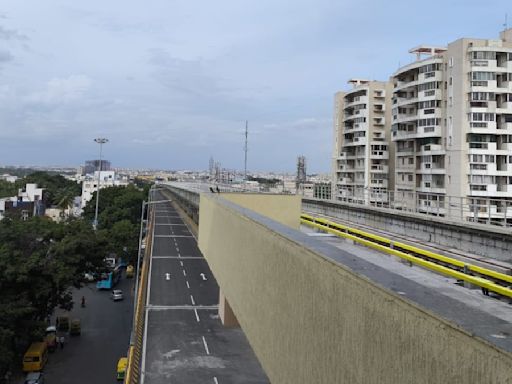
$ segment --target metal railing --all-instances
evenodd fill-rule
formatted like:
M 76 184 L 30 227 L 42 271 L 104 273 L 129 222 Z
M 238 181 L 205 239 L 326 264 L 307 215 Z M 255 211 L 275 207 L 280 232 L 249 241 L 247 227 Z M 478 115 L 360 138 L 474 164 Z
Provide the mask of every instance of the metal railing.
M 454 221 L 471 222 L 508 227 L 512 226 L 512 199 L 496 199 L 478 196 L 468 197 L 449 196 L 434 193 L 401 191 L 377 192 L 363 188 L 354 188 L 348 186 L 335 192 L 334 200 L 336 201 L 352 203 L 375 207 L 379 207 L 408 212 L 419 213 L 447 218 Z

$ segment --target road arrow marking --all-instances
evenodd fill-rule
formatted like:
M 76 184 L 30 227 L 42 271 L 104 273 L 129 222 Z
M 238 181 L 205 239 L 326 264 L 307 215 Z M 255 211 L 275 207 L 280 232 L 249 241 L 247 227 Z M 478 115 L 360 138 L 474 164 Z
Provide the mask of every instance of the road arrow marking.
M 204 273 L 201 273 L 200 276 L 202 277 L 203 281 L 206 281 L 207 279 Z
M 171 278 L 170 273 L 167 273 L 165 274 L 166 280 L 170 280 L 170 276 Z

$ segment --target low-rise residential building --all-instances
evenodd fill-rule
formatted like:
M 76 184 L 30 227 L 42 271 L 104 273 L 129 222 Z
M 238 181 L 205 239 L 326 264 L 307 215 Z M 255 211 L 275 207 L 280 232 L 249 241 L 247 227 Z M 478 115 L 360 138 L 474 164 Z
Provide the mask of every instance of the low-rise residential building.
M 119 179 L 114 171 L 103 171 L 99 172 L 99 179 L 98 176 L 98 170 L 92 175 L 85 178 L 82 183 L 81 208 L 82 210 L 86 205 L 92 198 L 94 193 L 98 190 L 98 179 L 99 181 L 99 187 L 100 189 L 112 187 L 117 186 L 126 186 L 129 184 L 129 180 L 126 178 Z
M 19 217 L 24 220 L 34 216 L 42 216 L 45 212 L 45 205 L 43 199 L 43 188 L 38 188 L 36 184 L 32 184 L 28 183 L 25 187 L 18 190 L 17 196 L 9 197 L 0 199 L 0 220 L 7 216 Z

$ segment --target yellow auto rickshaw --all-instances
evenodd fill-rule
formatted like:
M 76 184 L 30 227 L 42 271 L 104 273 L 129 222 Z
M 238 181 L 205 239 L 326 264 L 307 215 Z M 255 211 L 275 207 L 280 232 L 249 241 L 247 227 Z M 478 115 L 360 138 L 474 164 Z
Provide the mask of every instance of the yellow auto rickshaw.
M 69 334 L 73 336 L 82 334 L 81 333 L 81 324 L 80 319 L 73 319 L 71 322 Z
M 133 278 L 134 274 L 134 267 L 132 265 L 128 265 L 126 269 L 126 277 L 129 278 Z
M 117 380 L 124 380 L 126 372 L 128 361 L 127 357 L 121 357 L 118 362 L 117 365 Z

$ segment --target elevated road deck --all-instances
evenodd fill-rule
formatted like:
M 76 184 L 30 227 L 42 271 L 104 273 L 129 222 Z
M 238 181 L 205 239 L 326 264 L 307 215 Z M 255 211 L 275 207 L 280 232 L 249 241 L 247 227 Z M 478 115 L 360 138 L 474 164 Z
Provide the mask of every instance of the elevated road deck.
M 142 384 L 181 383 L 244 383 L 257 384 L 269 382 L 251 349 L 242 331 L 238 328 L 225 328 L 220 322 L 217 310 L 219 295 L 219 287 L 199 249 L 195 238 L 177 212 L 168 202 L 153 204 L 152 244 L 146 307 L 145 333 L 142 357 Z M 164 196 L 157 192 L 155 200 L 165 200 Z

